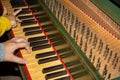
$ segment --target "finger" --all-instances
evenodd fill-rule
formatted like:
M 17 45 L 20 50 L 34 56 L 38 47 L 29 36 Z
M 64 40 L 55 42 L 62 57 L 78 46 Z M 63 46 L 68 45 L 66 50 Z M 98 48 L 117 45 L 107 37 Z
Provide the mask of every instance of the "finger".
M 21 48 L 25 48 L 27 51 L 27 53 L 30 53 L 31 51 L 29 44 L 26 39 L 20 37 L 16 37 L 12 39 L 14 40 L 12 41 L 14 41 L 19 45 L 14 49 Z
M 15 16 L 23 9 L 19 8 L 21 9 L 16 10 L 13 14 Z
M 27 40 L 21 37 L 15 37 L 13 40 L 18 43 L 23 42 L 29 43 L 27 41 Z
M 25 42 L 21 42 L 16 44 L 16 46 L 17 44 L 16 49 L 22 48 L 25 48 L 29 45 Z
M 7 14 L 7 10 L 5 6 L 2 8 L 4 9 L 3 16 L 6 16 Z
M 29 62 L 25 59 L 21 58 L 14 55 L 13 54 L 11 61 L 12 62 L 18 63 L 21 64 L 27 64 Z
M 17 26 L 16 22 L 15 21 L 11 21 L 12 25 L 13 28 Z
M 26 42 L 21 42 L 16 44 L 18 45 L 15 47 L 15 50 L 21 48 L 25 48 L 29 54 L 31 52 L 29 44 Z
M 32 52 L 31 51 L 29 44 L 28 46 L 25 47 L 25 48 L 27 52 L 28 53 Z
M 22 22 L 17 16 L 16 19 L 17 22 Z
M 18 25 L 14 24 L 13 23 L 12 28 L 14 28 Z
M 12 42 L 13 41 L 17 43 L 24 42 L 28 43 L 26 39 L 25 38 L 16 36 L 15 38 L 12 38 Z

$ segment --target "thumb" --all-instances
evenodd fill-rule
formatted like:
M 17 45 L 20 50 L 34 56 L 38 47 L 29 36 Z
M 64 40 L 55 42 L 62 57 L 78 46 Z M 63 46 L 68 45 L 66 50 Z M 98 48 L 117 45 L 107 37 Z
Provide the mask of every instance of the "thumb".
M 14 55 L 13 56 L 11 60 L 13 62 L 21 64 L 27 64 L 28 63 L 26 59 L 21 58 Z
M 22 8 L 21 8 L 17 10 L 12 14 L 15 16 L 22 11 Z

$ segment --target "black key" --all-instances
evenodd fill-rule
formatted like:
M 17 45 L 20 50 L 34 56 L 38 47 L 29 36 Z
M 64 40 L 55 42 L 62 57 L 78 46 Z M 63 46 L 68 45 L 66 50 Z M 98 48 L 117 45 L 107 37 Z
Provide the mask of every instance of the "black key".
M 24 20 L 21 22 L 21 26 L 23 26 L 35 24 L 38 23 L 33 19 L 29 19 L 31 20 Z
M 71 51 L 71 49 L 69 48 L 63 48 L 59 50 L 57 50 L 58 53 L 62 53 L 67 51 Z
M 44 31 L 46 32 L 58 30 L 54 27 L 48 27 L 50 28 L 46 28 Z
M 80 72 L 79 72 L 75 74 L 72 75 L 74 79 L 76 79 L 82 77 L 89 74 L 88 73 L 87 71 L 82 71 Z
M 56 27 L 52 26 L 48 26 L 42 29 L 47 30 L 52 30 L 54 27 L 56 30 Z
M 22 9 L 22 11 L 17 15 L 29 14 L 30 12 L 28 8 L 26 8 Z
M 55 42 L 54 41 L 53 45 L 56 46 L 66 43 L 64 40 L 59 40 Z
M 32 47 L 32 51 L 40 50 L 41 49 L 50 48 L 52 46 L 50 44 L 46 44 L 44 45 L 43 45 Z
M 39 53 L 41 54 L 36 54 L 35 58 L 41 58 L 53 55 L 56 53 L 53 51 L 49 51 L 51 52 Z
M 26 2 L 30 5 L 28 6 L 38 4 L 38 0 L 26 0 Z
M 46 39 L 46 36 L 39 36 L 41 37 L 36 37 L 28 38 L 28 42 L 33 42 L 41 40 Z
M 64 41 L 64 40 L 61 36 L 57 36 L 49 39 L 51 40 L 50 41 L 54 42 L 60 40 Z
M 84 71 L 84 67 L 82 66 L 77 66 L 72 68 L 68 70 L 71 72 L 69 73 L 72 73 L 83 69 Z
M 57 58 L 59 57 L 55 56 L 53 57 L 46 58 L 42 59 L 39 59 L 38 64 L 41 64 L 51 62 L 59 59 Z
M 18 2 L 14 3 L 11 2 L 12 7 L 14 8 L 23 7 L 28 6 L 24 3 L 16 3 Z
M 10 0 L 10 2 L 13 8 L 26 6 L 25 2 L 23 1 L 25 0 Z
M 25 31 L 25 36 L 34 35 L 35 34 L 39 34 L 43 32 L 40 30 L 36 30 L 38 31 L 26 32 Z
M 24 3 L 24 0 L 9 0 L 12 2 L 17 2 Z
M 59 33 L 55 33 L 57 34 L 48 35 L 49 38 L 53 38 L 57 37 L 60 38 L 58 37 L 63 38 L 62 37 Z M 60 36 L 58 36 L 58 35 L 59 35 Z
M 26 18 L 30 19 L 29 18 L 33 19 L 34 15 L 33 17 L 33 15 L 26 15 L 24 16 L 19 16 L 18 18 L 22 20 L 23 19 L 28 19 Z M 45 15 L 45 13 L 40 13 L 42 14 L 36 14 L 35 16 L 38 17 Z M 23 12 L 25 11 L 21 12 L 17 15 L 23 14 L 28 14 L 30 12 L 27 13 L 27 11 Z
M 64 64 L 68 67 L 75 65 L 80 64 L 80 61 L 79 60 L 75 60 L 67 63 Z
M 45 73 L 53 71 L 60 69 L 64 68 L 63 67 L 62 63 L 61 65 L 58 65 L 46 68 L 43 69 L 42 72 Z
M 29 18 L 33 18 L 33 15 L 29 15 L 27 16 L 20 16 L 18 17 L 20 20 Z
M 32 12 L 35 12 L 33 13 L 43 11 L 43 8 L 39 6 L 31 8 Z
M 51 20 L 46 16 L 47 17 L 37 18 L 37 19 L 40 23 L 47 22 Z
M 46 14 L 44 13 L 39 14 L 41 13 L 37 14 L 36 13 L 35 17 L 38 18 L 42 16 L 46 16 Z
M 55 28 L 55 29 L 57 28 L 53 25 L 51 26 L 47 26 L 49 27 L 44 28 L 44 30 L 48 29 L 52 29 Z
M 33 27 L 23 28 L 24 33 L 25 32 L 29 32 L 35 30 L 40 30 L 40 27 L 39 26 L 35 26 Z
M 71 80 L 70 77 L 71 76 L 67 76 L 65 77 L 60 78 L 58 79 L 54 79 L 57 80 Z
M 62 59 L 72 56 L 73 56 L 73 52 L 68 52 L 68 53 L 60 55 Z
M 51 73 L 46 75 L 45 78 L 48 79 L 54 78 L 60 76 L 67 74 L 68 73 L 64 70 L 62 71 Z
M 39 41 L 30 43 L 30 46 L 33 47 L 39 45 L 43 45 L 49 42 L 47 41 L 49 40 L 41 40 L 43 41 Z
M 49 25 L 43 25 L 42 28 L 44 29 L 55 25 L 51 24 L 47 24 Z
M 56 34 L 51 34 L 47 36 L 50 38 L 56 37 L 61 34 L 58 33 L 54 33 Z

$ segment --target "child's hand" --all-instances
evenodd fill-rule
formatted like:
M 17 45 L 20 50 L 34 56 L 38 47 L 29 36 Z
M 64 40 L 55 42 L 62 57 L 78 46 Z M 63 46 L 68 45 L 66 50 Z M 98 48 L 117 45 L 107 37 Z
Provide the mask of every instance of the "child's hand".
M 19 22 L 21 22 L 21 19 L 20 21 L 16 15 L 23 9 L 19 9 L 17 10 L 12 14 L 6 15 L 6 16 L 10 21 L 12 25 L 13 28 L 16 27 L 17 24 L 16 21 Z
M 7 15 L 7 11 L 6 7 L 3 7 L 3 14 L 1 15 L 6 16 Z
M 15 51 L 19 49 L 24 48 L 26 49 L 27 53 L 30 53 L 30 51 L 31 53 L 29 44 L 24 38 L 18 37 L 14 37 L 16 38 L 13 38 L 5 42 L 4 41 L 5 50 L 5 54 L 4 61 L 17 62 L 15 63 L 26 64 L 27 62 L 27 60 L 16 56 L 14 54 Z

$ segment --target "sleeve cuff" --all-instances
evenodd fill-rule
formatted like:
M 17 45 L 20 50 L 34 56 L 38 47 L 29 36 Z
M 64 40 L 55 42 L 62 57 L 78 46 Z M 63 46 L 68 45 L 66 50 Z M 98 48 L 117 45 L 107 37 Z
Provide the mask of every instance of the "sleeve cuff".
M 2 62 L 5 56 L 5 48 L 3 43 L 0 43 L 0 62 Z

